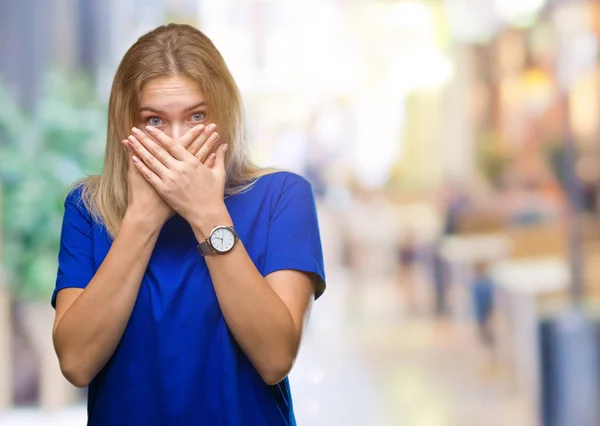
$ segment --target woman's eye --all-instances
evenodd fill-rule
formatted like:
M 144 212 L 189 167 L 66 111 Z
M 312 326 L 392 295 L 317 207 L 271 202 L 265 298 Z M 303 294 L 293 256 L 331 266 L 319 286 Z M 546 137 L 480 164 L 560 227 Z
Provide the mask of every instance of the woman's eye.
M 153 126 L 159 126 L 162 124 L 162 120 L 160 118 L 156 117 L 151 117 L 147 120 L 148 124 L 149 124 Z
M 204 113 L 200 112 L 196 113 L 193 113 L 191 117 L 192 121 L 200 122 L 204 120 L 206 117 L 206 115 Z

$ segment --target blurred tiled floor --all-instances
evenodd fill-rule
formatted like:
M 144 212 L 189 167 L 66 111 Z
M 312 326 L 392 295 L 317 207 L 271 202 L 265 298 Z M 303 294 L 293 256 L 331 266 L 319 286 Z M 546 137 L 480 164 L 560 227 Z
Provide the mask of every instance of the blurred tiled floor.
M 315 305 L 311 320 L 311 327 L 305 338 L 300 357 L 291 376 L 299 425 L 390 426 L 517 426 L 525 424 L 519 418 L 518 401 L 514 401 L 487 366 L 487 359 L 464 334 L 458 333 L 453 326 L 409 314 L 403 306 L 400 288 L 393 280 L 373 281 L 361 288 L 350 282 L 346 273 L 339 271 L 330 274 L 328 294 Z M 72 426 L 86 424 L 83 406 L 53 413 L 46 413 L 33 410 L 20 410 L 10 413 L 0 413 L 0 426 Z
M 299 425 L 395 426 L 529 426 L 524 420 L 521 406 L 494 370 L 490 354 L 478 345 L 470 328 L 459 329 L 449 323 L 435 321 L 429 317 L 412 314 L 404 304 L 401 286 L 394 279 L 370 282 L 360 289 L 345 282 L 334 288 L 335 280 L 344 278 L 342 273 L 331 280 L 330 293 L 315 310 L 312 319 L 312 327 L 293 375 Z
M 314 304 L 310 328 L 305 337 L 299 358 L 291 375 L 298 425 L 322 426 L 528 426 L 523 420 L 519 404 L 495 374 L 489 356 L 476 342 L 470 329 L 435 320 L 422 312 L 415 313 L 407 302 L 407 284 L 389 273 L 370 274 L 361 279 L 340 267 L 329 267 L 328 289 L 323 298 Z M 84 407 L 77 407 L 59 412 L 49 413 L 27 410 L 0 413 L 0 426 L 34 426 L 43 425 L 72 426 L 85 424 Z M 325 249 L 336 241 L 335 228 L 330 217 L 324 215 L 322 221 Z

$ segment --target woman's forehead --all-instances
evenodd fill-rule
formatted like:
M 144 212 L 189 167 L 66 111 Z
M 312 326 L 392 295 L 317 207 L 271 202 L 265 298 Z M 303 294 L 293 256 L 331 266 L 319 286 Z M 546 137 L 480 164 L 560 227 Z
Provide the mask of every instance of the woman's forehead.
M 147 83 L 142 89 L 140 96 L 140 106 L 141 108 L 181 110 L 190 108 L 205 102 L 204 95 L 198 84 L 193 80 L 187 77 L 177 76 L 157 78 Z

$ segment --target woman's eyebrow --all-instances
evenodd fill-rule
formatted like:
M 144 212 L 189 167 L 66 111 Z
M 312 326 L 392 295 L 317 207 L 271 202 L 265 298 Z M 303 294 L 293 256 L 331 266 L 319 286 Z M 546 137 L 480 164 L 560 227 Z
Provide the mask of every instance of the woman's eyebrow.
M 140 112 L 147 111 L 153 112 L 159 114 L 163 114 L 166 112 L 159 109 L 154 108 L 150 106 L 144 106 L 140 108 Z M 182 112 L 187 112 L 203 106 L 205 106 L 205 102 L 203 101 L 186 108 Z
M 184 109 L 183 111 L 186 112 L 199 108 L 203 106 L 205 106 L 205 102 L 203 101 L 201 102 L 200 102 Z
M 140 108 L 140 112 L 147 111 L 153 112 L 158 114 L 162 114 L 165 112 L 151 107 L 145 106 Z

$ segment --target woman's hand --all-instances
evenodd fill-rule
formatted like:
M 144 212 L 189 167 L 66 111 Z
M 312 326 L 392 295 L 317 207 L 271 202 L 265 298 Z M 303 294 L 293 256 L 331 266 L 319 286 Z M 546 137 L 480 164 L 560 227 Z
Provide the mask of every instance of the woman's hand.
M 165 138 L 161 131 L 151 126 L 146 126 L 150 137 L 137 128 L 132 129 L 134 136 L 130 137 L 131 147 L 135 154 L 131 159 L 141 174 L 164 200 L 178 213 L 191 224 L 201 224 L 210 222 L 213 218 L 222 217 L 226 209 L 223 201 L 226 175 L 225 168 L 225 156 L 227 145 L 220 146 L 215 153 L 210 154 L 204 163 L 181 145 Z M 218 140 L 218 134 L 213 132 L 205 145 L 215 145 Z M 216 130 L 215 125 L 209 126 Z
M 147 181 L 141 176 L 132 160 L 133 154 L 131 154 L 129 160 L 127 186 L 128 184 L 128 204 L 126 216 L 130 215 L 148 224 L 152 230 L 159 230 L 167 220 L 173 216 L 174 212 L 170 206 L 166 203 L 161 198 Z
M 133 161 L 134 153 L 132 149 L 131 137 L 123 142 L 130 154 L 128 174 L 128 205 L 127 212 L 137 218 L 148 222 L 149 226 L 160 229 L 165 222 L 173 216 L 175 212 L 172 207 L 163 200 L 156 191 L 141 174 Z M 204 162 L 211 157 L 216 146 L 217 137 L 210 138 L 216 127 L 205 127 L 200 125 L 187 132 L 178 142 L 183 149 L 188 149 L 190 154 L 194 154 L 199 162 Z M 161 132 L 156 139 L 163 144 L 176 144 L 170 137 Z

